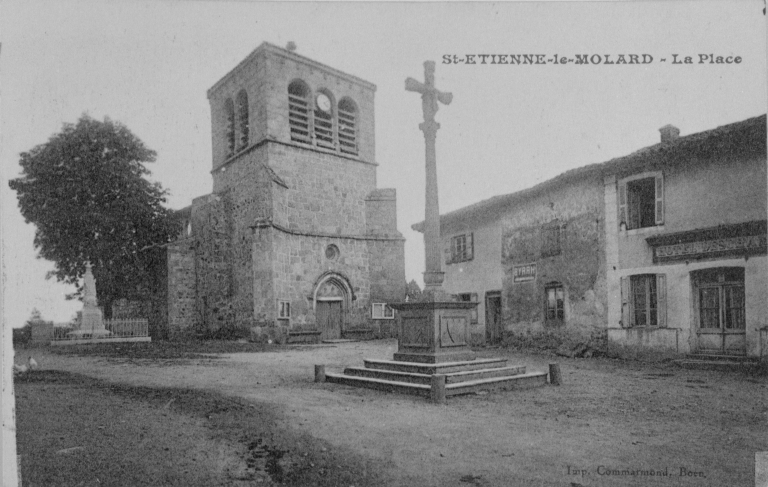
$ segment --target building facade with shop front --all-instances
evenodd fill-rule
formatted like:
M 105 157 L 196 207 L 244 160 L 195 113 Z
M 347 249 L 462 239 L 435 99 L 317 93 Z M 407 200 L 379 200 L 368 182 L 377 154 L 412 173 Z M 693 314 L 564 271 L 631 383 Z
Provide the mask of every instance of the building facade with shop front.
M 441 216 L 441 236 L 445 252 L 445 288 L 462 300 L 477 300 L 479 312 L 473 331 L 474 341 L 490 343 L 501 340 L 504 334 L 564 328 L 585 335 L 605 331 L 611 340 L 625 344 L 669 349 L 684 353 L 700 351 L 757 356 L 766 354 L 768 315 L 768 265 L 766 254 L 766 116 L 761 116 L 683 137 L 674 126 L 661 127 L 659 143 L 616 159 L 571 170 L 531 188 L 486 200 Z
M 672 126 L 662 127 L 662 142 L 618 161 L 604 172 L 606 229 L 605 246 L 609 295 L 608 304 L 608 332 L 610 338 L 621 343 L 669 348 L 685 353 L 697 351 L 755 356 L 763 354 L 764 328 L 768 323 L 768 261 L 766 255 L 766 117 L 762 116 L 684 137 Z

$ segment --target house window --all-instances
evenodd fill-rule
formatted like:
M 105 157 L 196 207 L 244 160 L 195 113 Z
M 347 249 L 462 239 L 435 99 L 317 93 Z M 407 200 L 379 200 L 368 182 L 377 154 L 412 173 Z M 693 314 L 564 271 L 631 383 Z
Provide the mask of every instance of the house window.
M 338 105 L 338 134 L 339 144 L 341 152 L 352 154 L 357 154 L 356 133 L 356 122 L 357 110 L 355 104 L 348 98 L 343 98 Z
M 564 295 L 563 286 L 558 283 L 550 283 L 545 287 L 546 303 L 546 320 L 549 321 L 564 321 Z
M 554 221 L 543 228 L 541 235 L 541 257 L 549 257 L 559 255 L 561 252 L 561 227 L 558 221 Z
M 658 326 L 657 313 L 658 306 L 657 299 L 657 285 L 655 275 L 640 275 L 631 277 L 632 310 L 634 318 L 632 321 L 632 326 Z
M 289 301 L 278 301 L 278 319 L 289 319 L 291 315 L 291 309 Z
M 745 311 L 744 268 L 718 268 L 696 272 L 695 279 L 698 289 L 699 328 L 741 330 L 746 329 Z
M 235 113 L 234 104 L 231 98 L 228 98 L 225 102 L 226 130 L 227 153 L 228 157 L 234 154 L 236 137 L 235 128 Z
M 291 140 L 307 144 L 311 143 L 310 128 L 311 123 L 309 106 L 310 90 L 303 82 L 297 80 L 291 83 L 288 88 L 289 114 L 289 121 Z
M 450 241 L 450 248 L 448 251 L 448 256 L 446 264 L 457 263 L 472 260 L 473 258 L 473 234 L 469 233 L 452 237 Z
M 394 319 L 394 310 L 390 306 L 385 303 L 372 303 L 372 319 Z
M 462 293 L 457 295 L 458 300 L 464 302 L 471 302 L 478 303 L 478 293 Z M 478 324 L 478 306 L 474 306 L 471 311 L 471 324 Z
M 637 327 L 641 326 L 660 327 L 666 326 L 666 287 L 664 274 L 642 274 L 622 278 L 622 321 L 625 327 Z
M 238 147 L 243 148 L 247 146 L 249 141 L 249 117 L 248 98 L 245 90 L 241 90 L 237 96 L 238 119 L 239 127 L 239 136 Z
M 645 228 L 663 224 L 664 209 L 663 198 L 664 188 L 662 175 L 657 175 L 628 180 L 619 184 L 619 196 L 620 224 L 624 223 L 627 229 Z
M 334 126 L 333 105 L 330 94 L 321 90 L 315 97 L 314 120 L 314 132 L 315 142 L 317 146 L 330 149 L 335 149 L 334 134 Z

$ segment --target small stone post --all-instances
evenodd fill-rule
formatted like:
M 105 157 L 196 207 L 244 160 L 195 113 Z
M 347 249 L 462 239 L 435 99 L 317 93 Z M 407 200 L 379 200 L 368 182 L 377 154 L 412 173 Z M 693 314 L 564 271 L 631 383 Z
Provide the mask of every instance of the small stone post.
M 549 366 L 549 381 L 551 385 L 555 385 L 559 386 L 562 382 L 561 374 L 559 364 L 555 363 L 551 363 Z
M 325 382 L 326 378 L 325 373 L 325 366 L 323 365 L 315 365 L 314 367 L 315 373 L 315 377 L 314 381 L 317 382 Z
M 435 374 L 431 376 L 431 387 L 430 391 L 431 401 L 436 404 L 444 404 L 446 401 L 446 391 L 445 387 L 446 383 L 446 376 L 442 374 Z

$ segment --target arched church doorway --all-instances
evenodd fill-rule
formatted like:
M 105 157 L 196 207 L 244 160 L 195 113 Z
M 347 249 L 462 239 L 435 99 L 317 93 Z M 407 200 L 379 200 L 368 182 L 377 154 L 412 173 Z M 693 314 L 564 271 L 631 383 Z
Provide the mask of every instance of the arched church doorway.
M 314 299 L 315 303 L 316 328 L 321 332 L 321 339 L 324 340 L 341 338 L 344 327 L 345 317 L 349 295 L 348 290 L 348 285 L 342 277 L 333 274 L 325 276 L 316 287 Z

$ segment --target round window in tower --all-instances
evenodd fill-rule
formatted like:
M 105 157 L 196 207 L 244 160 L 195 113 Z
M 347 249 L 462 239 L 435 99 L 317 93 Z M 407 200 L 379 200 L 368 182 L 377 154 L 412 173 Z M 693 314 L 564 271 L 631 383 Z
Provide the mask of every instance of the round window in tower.
M 336 260 L 338 257 L 340 252 L 337 246 L 333 244 L 326 246 L 325 253 L 325 255 L 328 260 Z

